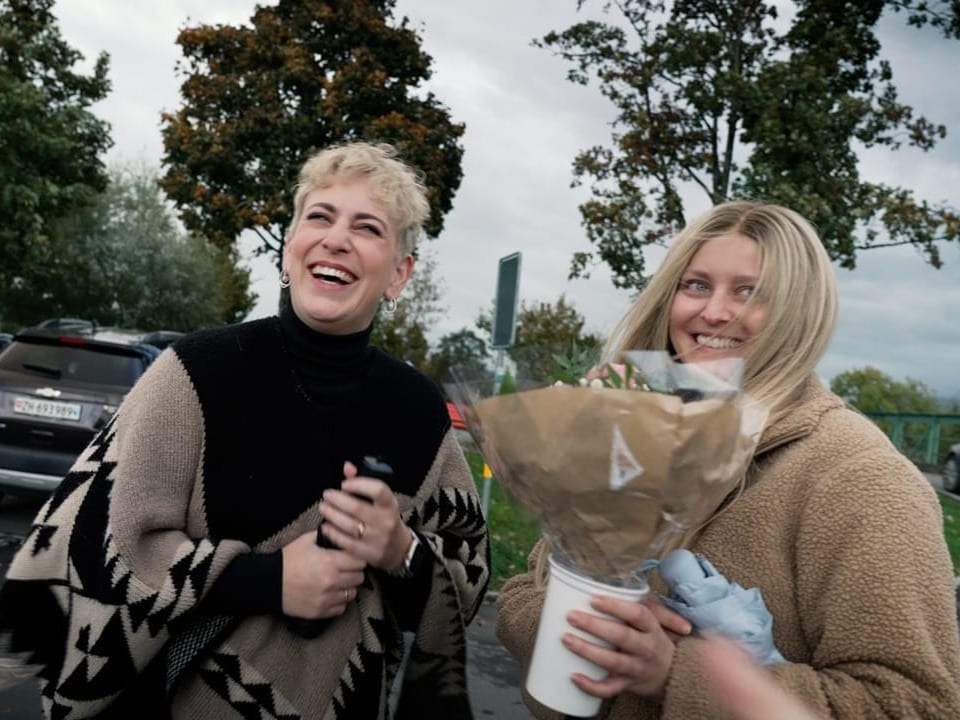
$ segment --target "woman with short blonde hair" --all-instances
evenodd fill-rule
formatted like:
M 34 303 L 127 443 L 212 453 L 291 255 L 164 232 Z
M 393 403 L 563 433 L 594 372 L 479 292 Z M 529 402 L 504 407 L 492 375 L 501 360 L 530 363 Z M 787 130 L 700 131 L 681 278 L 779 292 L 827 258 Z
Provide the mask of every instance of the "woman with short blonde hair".
M 284 245 L 280 282 L 291 298 L 278 315 L 188 334 L 161 355 L 131 390 L 109 425 L 86 449 L 35 522 L 54 529 L 16 554 L 0 596 L 0 661 L 0 680 L 38 673 L 46 716 L 224 720 L 245 717 L 348 719 L 472 718 L 465 677 L 465 628 L 480 607 L 489 575 L 489 543 L 477 492 L 440 392 L 433 380 L 369 343 L 378 308 L 395 303 L 414 271 L 413 251 L 428 209 L 423 185 L 390 146 L 355 143 L 322 150 L 304 164 L 295 199 L 296 214 Z

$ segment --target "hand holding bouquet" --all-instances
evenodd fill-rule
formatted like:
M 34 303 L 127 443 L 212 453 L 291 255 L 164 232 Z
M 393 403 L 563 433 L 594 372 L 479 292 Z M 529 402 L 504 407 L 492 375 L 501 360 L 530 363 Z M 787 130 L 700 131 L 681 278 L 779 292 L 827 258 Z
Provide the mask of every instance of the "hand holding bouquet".
M 627 352 L 623 369 L 601 370 L 583 385 L 549 385 L 508 395 L 492 396 L 488 377 L 454 371 L 455 383 L 447 387 L 478 446 L 507 493 L 536 517 L 552 546 L 585 575 L 615 584 L 628 582 L 645 560 L 656 555 L 670 535 L 703 523 L 738 483 L 750 460 L 763 417 L 739 390 L 739 361 L 714 367 L 706 363 L 686 365 L 674 362 L 666 352 Z
M 628 352 L 625 366 L 607 366 L 580 378 L 567 367 L 567 383 L 493 397 L 489 378 L 455 371 L 456 384 L 447 387 L 477 444 L 507 493 L 536 517 L 553 550 L 549 560 L 550 577 L 525 687 L 536 700 L 567 715 L 591 716 L 601 701 L 570 682 L 556 683 L 576 672 L 601 680 L 605 671 L 568 650 L 559 640 L 570 628 L 565 619 L 572 608 L 591 612 L 589 597 L 599 593 L 640 601 L 648 590 L 642 571 L 646 560 L 657 557 L 671 535 L 702 524 L 737 484 L 751 458 L 763 418 L 739 391 L 740 360 L 721 366 L 681 365 L 662 352 Z

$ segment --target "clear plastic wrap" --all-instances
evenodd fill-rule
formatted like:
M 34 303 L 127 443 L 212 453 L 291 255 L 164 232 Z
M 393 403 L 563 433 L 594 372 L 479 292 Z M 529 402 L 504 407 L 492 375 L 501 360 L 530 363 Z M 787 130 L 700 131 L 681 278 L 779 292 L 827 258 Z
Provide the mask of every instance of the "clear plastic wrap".
M 525 383 L 534 389 L 494 396 L 489 375 L 456 367 L 447 389 L 485 459 L 507 494 L 535 517 L 558 558 L 584 574 L 611 585 L 628 585 L 637 578 L 644 561 L 657 556 L 671 535 L 702 524 L 736 486 L 752 456 L 766 413 L 740 390 L 740 361 L 683 365 L 672 360 L 666 352 L 636 351 L 624 355 L 630 369 L 613 373 L 615 383 L 594 382 L 579 386 Z

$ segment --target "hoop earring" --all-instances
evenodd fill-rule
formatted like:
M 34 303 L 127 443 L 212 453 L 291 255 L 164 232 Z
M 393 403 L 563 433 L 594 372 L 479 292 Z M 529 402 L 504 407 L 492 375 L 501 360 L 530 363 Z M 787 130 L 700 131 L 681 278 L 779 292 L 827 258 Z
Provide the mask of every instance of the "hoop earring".
M 385 314 L 390 315 L 394 314 L 397 308 L 398 303 L 396 298 L 385 297 L 381 304 L 382 309 Z
M 280 275 L 279 284 L 282 289 L 286 289 L 290 287 L 290 278 L 288 272 L 284 269 Z

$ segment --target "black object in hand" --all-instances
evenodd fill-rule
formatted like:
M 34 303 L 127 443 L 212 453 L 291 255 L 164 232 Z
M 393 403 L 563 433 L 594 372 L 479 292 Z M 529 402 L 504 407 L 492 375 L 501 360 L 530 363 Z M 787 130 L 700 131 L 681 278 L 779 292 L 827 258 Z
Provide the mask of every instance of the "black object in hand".
M 364 476 L 389 481 L 393 475 L 393 471 L 391 466 L 379 457 L 367 455 L 363 457 L 358 465 L 358 476 Z M 320 547 L 331 549 L 341 549 L 322 533 L 322 523 L 317 532 L 316 544 Z M 372 504 L 372 500 L 368 497 L 363 495 L 354 495 L 356 498 Z
M 389 481 L 393 475 L 393 468 L 381 458 L 367 455 L 363 457 L 358 466 L 358 475 Z M 313 619 L 289 618 L 287 624 L 289 629 L 296 634 L 307 639 L 311 639 L 318 636 L 329 622 L 330 618 Z M 330 549 L 341 549 L 322 533 L 322 524 L 317 528 L 316 544 L 320 547 Z M 372 500 L 366 496 L 360 495 L 353 496 L 372 504 Z
M 367 455 L 362 458 L 358 468 L 358 475 L 387 481 L 391 479 L 393 475 L 393 469 L 388 463 L 378 456 Z

